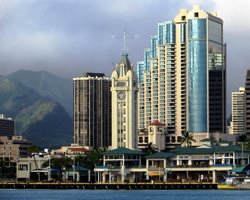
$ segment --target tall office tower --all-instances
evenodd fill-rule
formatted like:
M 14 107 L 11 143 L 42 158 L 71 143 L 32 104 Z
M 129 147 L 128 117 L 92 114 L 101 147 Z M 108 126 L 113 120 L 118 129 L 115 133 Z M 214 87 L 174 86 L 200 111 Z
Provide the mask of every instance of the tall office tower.
M 232 92 L 232 130 L 233 134 L 245 134 L 245 89 L 244 87 L 240 87 L 238 92 Z
M 132 70 L 132 66 L 128 58 L 128 54 L 123 52 L 120 62 L 116 65 L 116 69 L 112 73 L 111 80 L 112 78 L 111 94 L 112 92 L 112 148 L 114 149 L 120 147 L 124 147 L 128 148 L 133 149 L 137 148 L 137 93 L 138 89 L 137 86 L 137 79 L 136 75 Z
M 14 120 L 10 118 L 6 118 L 3 114 L 0 114 L 0 136 L 14 136 L 15 134 L 15 122 Z
M 111 145 L 111 94 L 110 90 L 111 82 L 110 78 L 106 78 L 105 74 L 99 73 L 87 73 L 83 76 L 73 78 L 74 112 L 74 143 L 85 146 L 96 148 L 103 147 L 107 147 Z
M 166 139 L 170 149 L 181 141 L 181 134 L 186 131 L 193 133 L 197 142 L 205 138 L 209 137 L 209 133 L 218 132 L 225 133 L 226 121 L 226 85 L 225 44 L 223 44 L 223 21 L 217 17 L 215 12 L 208 13 L 200 9 L 199 6 L 194 6 L 191 12 L 183 8 L 173 21 L 166 21 L 158 24 L 157 35 L 151 37 L 151 48 L 144 51 L 144 61 L 138 62 L 137 76 L 139 77 L 138 112 L 139 115 L 138 128 L 142 129 L 156 119 L 167 126 L 168 132 Z
M 245 132 L 248 138 L 249 136 L 250 138 L 250 70 L 247 71 L 247 72 L 245 84 Z

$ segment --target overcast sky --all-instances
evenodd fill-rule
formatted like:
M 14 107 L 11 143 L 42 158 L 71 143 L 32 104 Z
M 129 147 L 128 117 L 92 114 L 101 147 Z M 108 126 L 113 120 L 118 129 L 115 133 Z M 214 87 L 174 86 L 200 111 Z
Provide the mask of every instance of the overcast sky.
M 166 20 L 172 20 L 178 13 L 180 8 L 186 8 L 191 11 L 193 4 L 199 4 L 201 8 L 209 12 L 215 10 L 220 18 L 224 20 L 224 40 L 227 44 L 227 70 L 228 96 L 241 85 L 243 85 L 247 68 L 250 68 L 250 14 L 249 10 L 250 6 L 250 1 L 246 0 L 162 0 L 0 0 L 0 74 L 5 75 L 20 69 L 41 70 L 45 70 L 63 77 L 69 78 L 83 74 L 85 72 L 103 72 L 110 76 L 113 67 L 112 63 L 116 64 L 119 60 L 123 47 L 123 43 L 122 39 L 115 39 L 112 35 L 121 35 L 125 28 L 130 36 L 137 35 L 136 39 L 130 39 L 127 43 L 130 59 L 136 66 L 136 62 L 143 59 L 143 49 L 150 46 L 150 36 L 157 32 L 157 23 Z

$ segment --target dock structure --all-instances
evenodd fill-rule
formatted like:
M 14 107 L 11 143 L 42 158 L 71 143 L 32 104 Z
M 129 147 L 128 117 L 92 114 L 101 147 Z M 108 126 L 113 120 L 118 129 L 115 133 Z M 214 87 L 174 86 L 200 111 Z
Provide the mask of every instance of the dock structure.
M 72 183 L 58 182 L 54 183 L 46 182 L 3 182 L 1 183 L 0 184 L 0 189 L 72 189 L 95 190 L 197 190 L 209 190 L 213 189 L 214 190 L 218 189 L 217 184 L 209 183 L 111 183 L 113 184 L 105 183 Z

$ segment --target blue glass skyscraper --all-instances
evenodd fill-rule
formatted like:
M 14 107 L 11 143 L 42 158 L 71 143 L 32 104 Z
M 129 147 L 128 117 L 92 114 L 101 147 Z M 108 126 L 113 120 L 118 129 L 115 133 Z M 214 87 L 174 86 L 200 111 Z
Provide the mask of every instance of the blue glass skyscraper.
M 225 133 L 226 121 L 226 114 L 225 110 L 226 104 L 226 72 L 225 57 L 226 53 L 223 41 L 223 21 L 217 17 L 216 13 L 208 13 L 200 9 L 199 6 L 194 6 L 192 11 L 189 12 L 183 8 L 173 21 L 158 22 L 157 35 L 151 37 L 151 47 L 144 52 L 144 61 L 138 62 L 138 66 L 137 74 L 139 78 L 139 94 L 138 98 L 139 104 L 138 115 L 139 117 L 138 128 L 143 129 L 152 121 L 157 120 L 165 124 L 168 131 L 168 135 L 166 143 L 176 144 L 180 143 L 182 133 L 188 131 L 195 134 L 197 141 L 209 137 L 209 133 L 217 132 L 221 133 Z

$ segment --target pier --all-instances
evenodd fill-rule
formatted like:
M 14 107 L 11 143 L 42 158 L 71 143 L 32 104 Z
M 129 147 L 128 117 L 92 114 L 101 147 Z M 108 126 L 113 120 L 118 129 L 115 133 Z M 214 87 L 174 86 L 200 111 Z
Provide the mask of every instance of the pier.
M 0 183 L 0 189 L 71 189 L 94 190 L 205 190 L 218 189 L 217 184 L 207 183 L 111 183 L 113 184 L 105 183 L 72 183 L 58 182 L 54 183 L 46 182 L 4 182 Z

